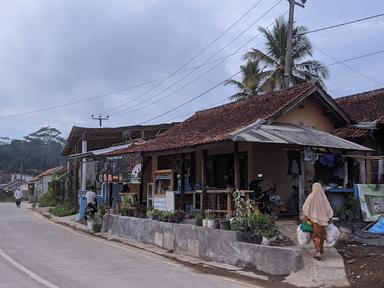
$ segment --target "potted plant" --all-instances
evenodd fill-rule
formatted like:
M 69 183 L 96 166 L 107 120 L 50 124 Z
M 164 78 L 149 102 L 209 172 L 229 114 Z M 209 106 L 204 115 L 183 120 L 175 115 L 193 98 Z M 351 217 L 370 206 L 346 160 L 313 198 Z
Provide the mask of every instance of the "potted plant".
M 207 222 L 207 226 L 208 228 L 212 228 L 215 229 L 216 227 L 216 217 L 215 213 L 211 210 L 207 210 L 206 216 Z
M 261 244 L 264 245 L 270 245 L 271 238 L 272 238 L 277 235 L 278 231 L 277 224 L 277 220 L 275 216 L 264 213 L 258 211 L 255 212 L 250 215 L 250 225 L 252 228 L 253 234 L 262 238 Z
M 198 226 L 202 226 L 203 219 L 204 217 L 203 218 L 203 213 L 200 211 L 196 212 L 195 212 L 193 216 L 193 217 L 195 221 L 195 225 Z
M 161 210 L 159 211 L 158 220 L 164 222 L 168 221 L 167 216 L 167 211 Z
M 147 213 L 148 217 L 149 217 L 153 220 L 158 220 L 159 214 L 160 211 L 157 209 L 151 209 L 147 211 Z
M 178 210 L 174 211 L 172 215 L 174 222 L 175 223 L 181 223 L 184 219 L 185 215 L 182 211 Z

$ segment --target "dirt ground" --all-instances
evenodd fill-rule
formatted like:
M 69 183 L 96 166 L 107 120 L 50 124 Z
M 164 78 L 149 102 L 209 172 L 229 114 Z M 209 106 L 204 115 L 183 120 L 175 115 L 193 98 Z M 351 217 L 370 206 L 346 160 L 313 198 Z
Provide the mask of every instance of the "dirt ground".
M 362 287 L 367 288 L 384 288 L 384 247 L 370 246 L 358 243 L 353 243 L 351 244 L 338 244 L 336 248 L 343 257 L 345 265 L 347 277 L 350 283 L 352 288 L 358 288 Z

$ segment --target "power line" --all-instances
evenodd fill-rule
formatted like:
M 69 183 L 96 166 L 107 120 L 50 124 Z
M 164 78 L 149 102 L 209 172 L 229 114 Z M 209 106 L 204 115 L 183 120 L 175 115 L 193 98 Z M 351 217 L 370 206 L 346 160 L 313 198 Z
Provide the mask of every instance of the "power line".
M 224 99 L 224 100 L 219 101 L 207 106 L 205 106 L 199 109 L 199 111 L 211 108 L 224 103 L 228 101 L 228 99 Z M 189 115 L 193 115 L 195 112 L 194 110 L 193 112 L 189 112 L 185 114 L 177 116 L 167 120 L 167 122 L 171 122 L 179 118 L 183 118 Z
M 221 64 L 226 60 L 232 56 L 236 54 L 244 47 L 254 40 L 257 37 L 262 33 L 258 33 L 238 48 L 233 52 L 225 57 L 218 63 L 206 71 L 185 84 L 172 92 L 152 102 L 144 106 L 127 110 L 123 110 L 117 113 L 112 115 L 116 117 L 121 115 L 142 110 L 159 102 L 173 95 L 209 73 Z M 282 1 L 280 0 L 255 21 L 254 23 L 258 22 L 261 19 L 266 15 L 275 7 Z M 147 100 L 140 103 L 141 104 L 148 102 Z M 274 23 L 271 23 L 268 27 L 272 25 Z M 154 97 L 158 96 L 160 93 L 154 96 Z M 153 97 L 148 99 L 150 100 L 154 98 Z M 246 30 L 249 29 L 248 27 Z M 215 56 L 218 54 L 214 55 Z
M 208 62 L 208 61 L 212 59 L 216 56 L 240 37 L 256 24 L 266 15 L 278 5 L 282 0 L 281 0 L 277 2 L 261 16 L 249 25 L 234 38 L 214 54 L 212 55 L 201 64 L 204 64 Z M 189 73 L 180 79 L 174 82 L 158 93 L 155 96 L 148 98 L 140 103 L 138 104 L 143 104 L 160 95 L 164 92 L 175 86 L 177 84 L 188 77 L 201 67 L 203 66 L 201 65 L 199 66 L 198 66 Z M 131 101 L 128 101 L 121 105 L 120 104 L 119 110 L 121 111 L 117 111 L 115 115 L 120 115 L 121 112 L 125 113 L 132 112 L 131 110 L 127 111 L 121 110 L 121 107 L 131 103 Z M 183 86 L 180 90 L 176 90 L 179 91 L 195 81 L 201 78 L 200 76 Z M 205 72 L 203 76 L 207 74 L 214 69 L 210 69 L 206 74 Z M 167 98 L 167 97 L 172 96 L 168 94 L 166 97 L 162 98 L 161 99 Z M 213 66 L 216 67 L 220 64 Z M 170 93 L 174 95 L 174 92 Z M 134 100 L 141 98 L 139 97 Z M 133 110 L 136 111 L 136 108 Z
M 384 16 L 384 13 L 380 13 L 382 14 L 378 14 L 371 16 L 354 20 L 346 22 L 333 25 L 320 28 L 317 29 L 304 32 L 295 37 L 300 36 L 302 35 L 314 33 L 327 30 L 344 26 L 360 22 L 376 18 Z
M 193 57 L 183 64 L 166 78 L 159 83 L 148 89 L 138 96 L 136 99 L 140 98 L 148 93 L 158 87 L 162 84 L 167 80 L 172 77 L 183 68 L 193 61 L 202 54 L 221 38 L 234 27 L 253 10 L 262 2 L 265 0 L 260 0 L 250 8 L 243 14 L 231 25 L 225 30 L 217 37 L 204 48 L 197 53 Z M 104 113 L 109 112 L 116 110 L 116 108 L 121 108 L 121 104 L 119 107 L 117 107 L 104 111 Z M 130 101 L 123 104 L 122 103 L 123 106 L 130 102 Z
M 146 123 L 157 119 L 178 109 L 200 98 L 211 91 L 222 85 L 228 80 L 236 76 L 242 72 L 240 71 L 238 71 L 238 72 L 232 75 L 223 81 L 206 90 L 200 94 L 185 102 L 184 102 L 176 107 L 171 109 L 156 116 L 144 121 L 137 124 L 137 125 L 141 125 Z
M 5 119 L 27 115 L 51 110 L 81 103 L 99 98 L 108 96 L 144 86 L 155 82 L 162 81 L 155 86 L 151 88 L 154 89 L 163 83 L 168 79 L 172 77 L 183 68 L 194 60 L 212 46 L 216 42 L 235 26 L 264 0 L 260 0 L 250 8 L 243 14 L 230 26 L 204 48 L 196 54 L 189 60 L 177 69 L 176 71 L 169 75 L 156 79 L 147 81 L 140 84 L 117 90 L 112 92 L 104 93 L 99 95 L 86 98 L 79 100 L 69 102 L 58 105 L 50 106 L 38 109 L 25 112 L 12 114 L 10 115 L 0 116 L 0 120 Z M 144 93 L 151 91 L 149 89 Z
M 384 53 L 384 50 L 381 50 L 374 52 L 358 56 L 344 60 L 332 63 L 323 66 L 328 67 L 333 66 L 335 65 L 344 63 L 360 59 L 368 57 L 379 54 Z
M 21 116 L 22 116 L 35 113 L 47 111 L 51 110 L 81 103 L 104 97 L 109 96 L 120 93 L 137 88 L 156 82 L 162 79 L 163 78 L 159 78 L 157 79 L 151 80 L 134 85 L 111 92 L 101 94 L 94 96 L 93 96 L 79 100 L 68 102 L 62 104 L 50 106 L 38 109 L 25 112 L 18 113 L 2 116 L 0 116 L 0 120 L 5 119 Z
M 384 86 L 384 83 L 373 78 L 367 75 L 366 74 L 359 71 L 346 64 L 342 61 L 339 60 L 333 56 L 321 49 L 313 45 L 314 48 L 323 54 L 327 56 L 337 62 L 332 64 L 336 65 L 334 64 L 340 64 L 347 68 L 348 69 L 354 72 L 359 74 L 364 77 L 381 85 Z

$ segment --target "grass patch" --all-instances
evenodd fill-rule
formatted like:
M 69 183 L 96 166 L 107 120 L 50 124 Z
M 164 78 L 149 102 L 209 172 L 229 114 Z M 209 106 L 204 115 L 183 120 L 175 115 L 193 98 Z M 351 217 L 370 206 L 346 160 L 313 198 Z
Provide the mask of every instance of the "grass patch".
M 58 217 L 63 217 L 71 215 L 76 214 L 77 210 L 69 204 L 67 203 L 62 203 L 64 204 L 59 204 L 58 206 L 50 208 L 48 212 Z

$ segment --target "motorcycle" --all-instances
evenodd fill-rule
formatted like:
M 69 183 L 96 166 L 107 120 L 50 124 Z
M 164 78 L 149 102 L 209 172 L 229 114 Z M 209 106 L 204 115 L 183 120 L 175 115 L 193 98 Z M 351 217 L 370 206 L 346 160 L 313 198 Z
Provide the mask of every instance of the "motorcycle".
M 273 187 L 267 190 L 263 191 L 262 192 L 261 183 L 264 179 L 263 178 L 263 174 L 258 174 L 257 179 L 250 182 L 249 189 L 255 191 L 251 194 L 251 198 L 257 203 L 259 207 L 259 211 L 263 213 L 272 214 L 276 215 L 278 217 L 280 213 L 281 200 L 280 196 L 274 194 L 277 190 Z
M 92 203 L 88 203 L 85 211 L 85 220 L 93 220 L 95 219 L 95 215 L 97 211 L 97 207 L 96 205 Z

